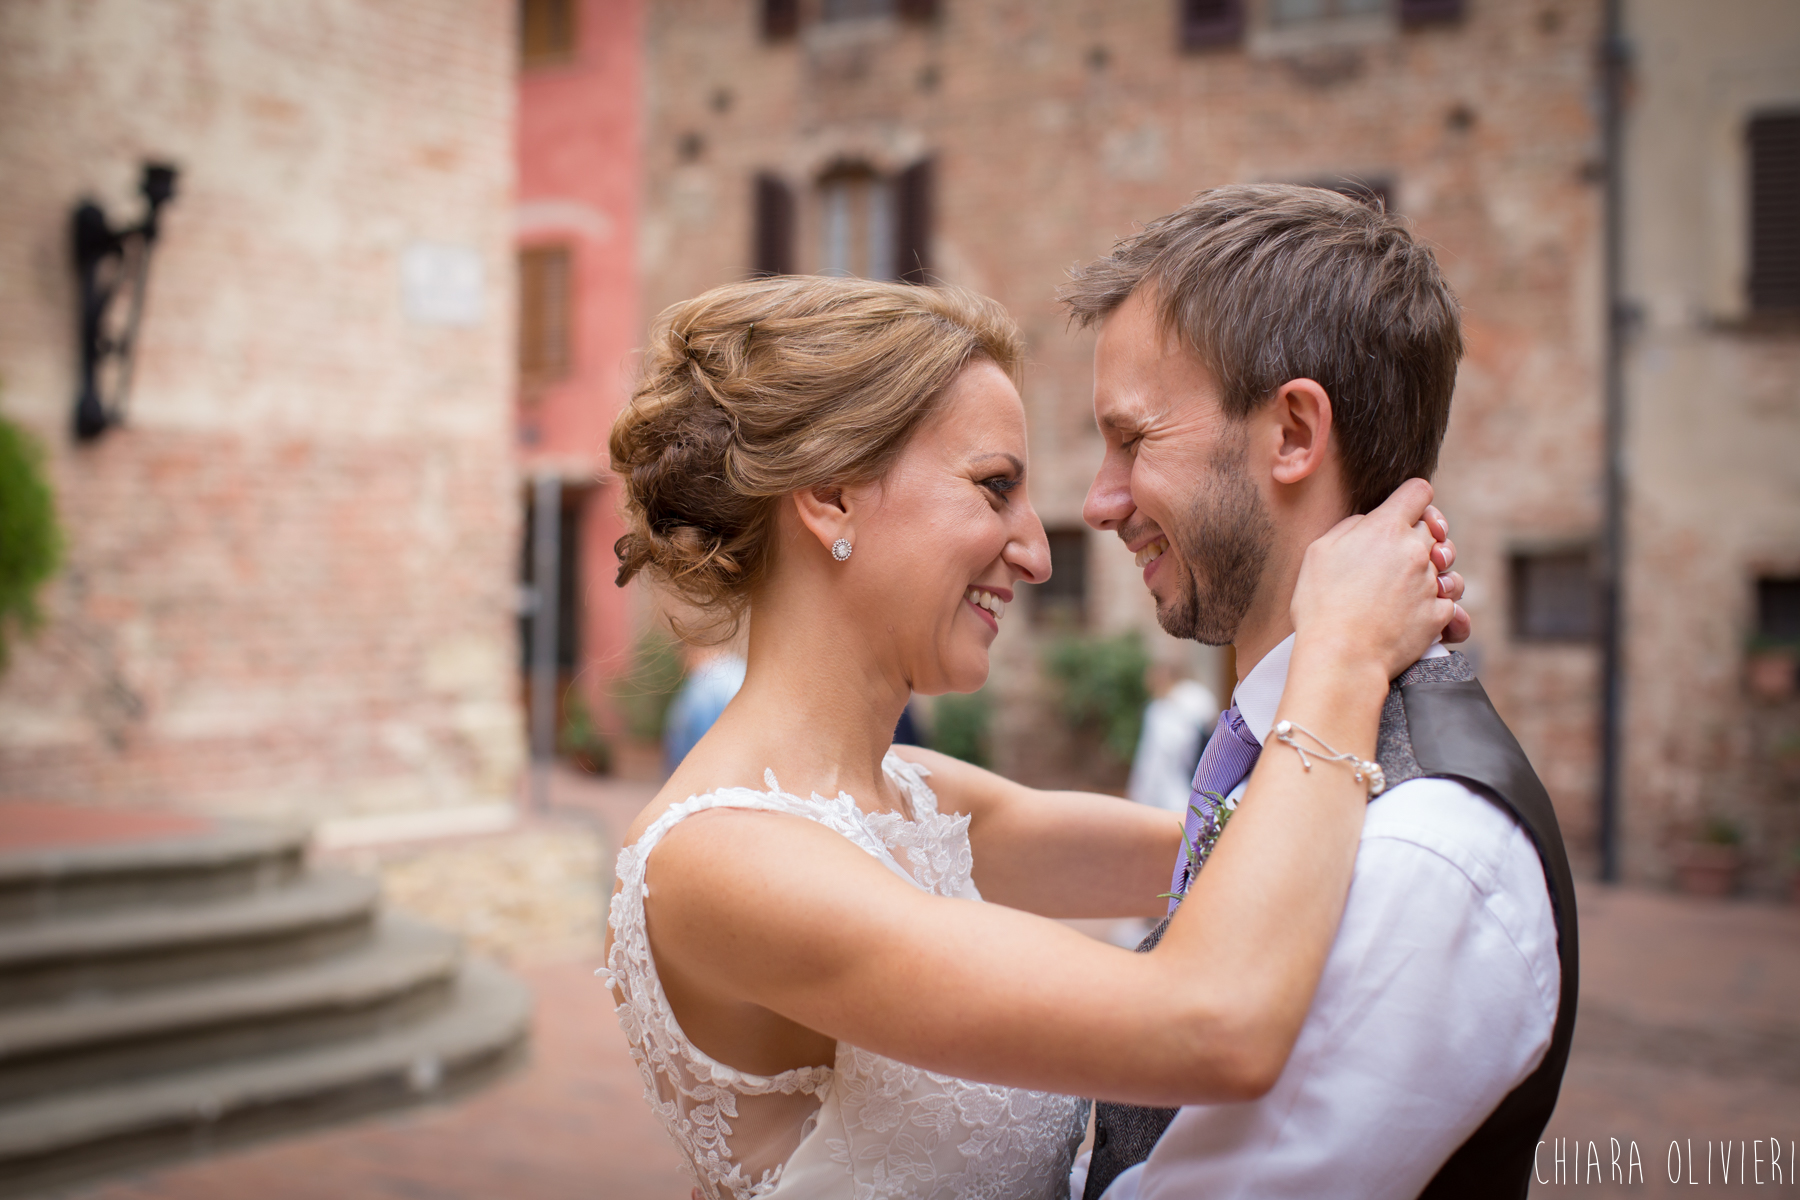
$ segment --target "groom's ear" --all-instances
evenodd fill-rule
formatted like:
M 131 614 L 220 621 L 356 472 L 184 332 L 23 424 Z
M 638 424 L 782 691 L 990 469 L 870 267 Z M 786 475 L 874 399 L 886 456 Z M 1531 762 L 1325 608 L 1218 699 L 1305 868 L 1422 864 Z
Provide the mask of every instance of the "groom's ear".
M 1277 483 L 1295 484 L 1311 477 L 1323 467 L 1330 451 L 1333 416 L 1330 398 L 1323 387 L 1312 379 L 1299 378 L 1286 382 L 1277 390 L 1273 405 L 1273 418 L 1279 428 L 1280 440 L 1272 467 L 1272 475 Z

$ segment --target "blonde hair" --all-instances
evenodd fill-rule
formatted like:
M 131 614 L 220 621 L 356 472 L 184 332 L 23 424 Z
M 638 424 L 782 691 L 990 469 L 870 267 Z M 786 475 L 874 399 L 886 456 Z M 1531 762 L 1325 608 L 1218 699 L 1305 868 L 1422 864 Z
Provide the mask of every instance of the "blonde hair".
M 838 278 L 782 276 L 722 286 L 665 310 L 653 324 L 638 386 L 610 432 L 611 467 L 622 483 L 628 532 L 615 543 L 620 586 L 644 571 L 731 635 L 767 565 L 778 498 L 813 486 L 863 484 L 883 477 L 911 437 L 938 408 L 947 386 L 972 359 L 989 358 L 1018 382 L 1023 343 L 1016 324 L 998 303 L 966 290 Z

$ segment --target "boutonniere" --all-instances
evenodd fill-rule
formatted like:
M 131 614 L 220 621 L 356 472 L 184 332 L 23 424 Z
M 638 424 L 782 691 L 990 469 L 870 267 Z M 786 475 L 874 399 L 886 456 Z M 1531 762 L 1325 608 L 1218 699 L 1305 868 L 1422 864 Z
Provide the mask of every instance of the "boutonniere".
M 1222 831 L 1237 807 L 1237 801 L 1215 792 L 1197 792 L 1198 799 L 1208 804 L 1204 808 L 1198 803 L 1190 803 L 1189 810 L 1197 819 L 1197 831 L 1195 837 L 1183 846 L 1186 859 L 1185 884 L 1183 894 L 1165 893 L 1157 898 L 1180 900 L 1212 852 Z

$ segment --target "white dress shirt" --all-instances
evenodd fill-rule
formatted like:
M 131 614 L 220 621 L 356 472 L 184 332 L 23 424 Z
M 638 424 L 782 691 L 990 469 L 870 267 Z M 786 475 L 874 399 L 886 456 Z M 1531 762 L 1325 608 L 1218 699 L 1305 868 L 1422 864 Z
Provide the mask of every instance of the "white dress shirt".
M 1146 1162 L 1124 1171 L 1105 1192 L 1105 1200 L 1220 1200 L 1236 1197 L 1357 1199 L 1413 1197 L 1510 1091 L 1537 1067 L 1549 1045 L 1559 1002 L 1560 968 L 1552 909 L 1540 859 L 1530 838 L 1503 808 L 1453 780 L 1422 778 L 1398 784 L 1369 804 L 1345 912 L 1313 1003 L 1286 1068 L 1269 1094 L 1251 1103 L 1183 1106 Z M 1234 696 L 1247 726 L 1260 742 L 1270 731 L 1288 672 L 1291 636 L 1256 665 L 1239 684 Z M 1076 1166 L 1076 1185 L 1085 1182 L 1085 1158 Z M 1292 753 L 1278 742 L 1269 753 Z M 1439 644 L 1426 657 L 1449 653 Z

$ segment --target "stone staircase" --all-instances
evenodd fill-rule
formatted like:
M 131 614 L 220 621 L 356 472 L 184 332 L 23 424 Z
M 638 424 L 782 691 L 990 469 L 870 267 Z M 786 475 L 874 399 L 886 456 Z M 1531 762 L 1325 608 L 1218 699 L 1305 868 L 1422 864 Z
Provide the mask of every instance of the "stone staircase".
M 442 1097 L 492 1078 L 520 1057 L 529 1025 L 531 1000 L 522 985 L 493 965 L 464 957 L 454 935 L 380 910 L 378 885 L 361 876 L 310 870 L 304 865 L 304 833 L 221 822 L 157 838 L 54 848 L 0 848 L 0 1196 L 31 1195 L 124 1168 L 177 1158 L 285 1130 Z

